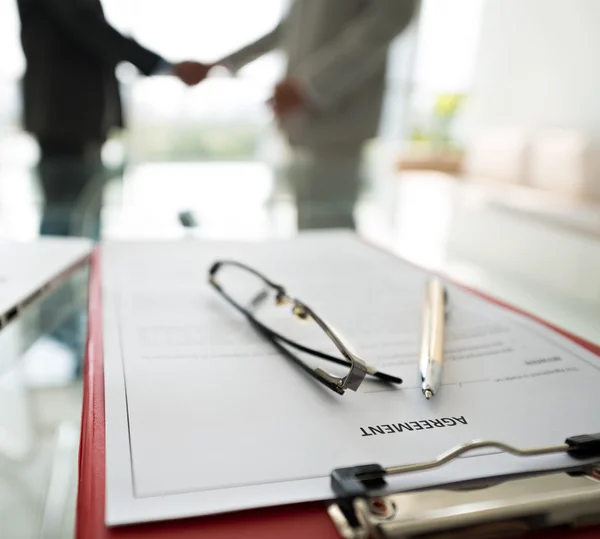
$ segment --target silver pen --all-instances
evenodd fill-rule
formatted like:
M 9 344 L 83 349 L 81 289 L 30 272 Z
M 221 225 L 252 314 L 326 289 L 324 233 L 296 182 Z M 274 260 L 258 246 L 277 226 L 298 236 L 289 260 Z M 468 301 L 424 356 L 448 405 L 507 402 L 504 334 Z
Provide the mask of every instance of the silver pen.
M 423 306 L 421 349 L 419 361 L 419 368 L 421 380 L 421 388 L 425 397 L 429 399 L 437 393 L 441 384 L 444 358 L 444 331 L 446 311 L 447 294 L 445 288 L 438 278 L 433 278 L 427 284 L 425 298 Z

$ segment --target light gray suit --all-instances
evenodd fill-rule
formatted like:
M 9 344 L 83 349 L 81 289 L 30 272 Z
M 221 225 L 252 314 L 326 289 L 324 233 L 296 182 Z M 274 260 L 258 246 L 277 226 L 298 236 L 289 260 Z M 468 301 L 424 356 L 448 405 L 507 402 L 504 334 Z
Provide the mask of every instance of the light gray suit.
M 306 109 L 283 118 L 281 128 L 296 155 L 288 174 L 296 193 L 300 227 L 305 228 L 337 226 L 353 226 L 352 211 L 359 188 L 359 157 L 362 144 L 377 133 L 383 98 L 388 50 L 391 41 L 408 26 L 416 9 L 418 0 L 295 0 L 284 20 L 270 33 L 226 58 L 226 62 L 236 70 L 273 49 L 281 48 L 287 56 L 287 75 L 298 80 L 310 104 Z

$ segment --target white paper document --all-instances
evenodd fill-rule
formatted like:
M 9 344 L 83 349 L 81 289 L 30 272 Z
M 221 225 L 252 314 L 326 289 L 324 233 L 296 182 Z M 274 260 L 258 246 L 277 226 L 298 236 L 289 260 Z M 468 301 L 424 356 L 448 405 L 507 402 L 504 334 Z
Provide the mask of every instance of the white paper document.
M 251 243 L 186 241 L 167 243 L 107 243 L 103 248 L 103 315 L 106 417 L 106 521 L 110 525 L 201 515 L 266 506 L 332 498 L 329 476 L 334 468 L 372 463 L 388 466 L 429 460 L 454 446 L 475 439 L 497 440 L 523 447 L 560 444 L 567 436 L 600 432 L 600 359 L 546 327 L 448 284 L 450 310 L 446 324 L 444 385 L 429 402 L 421 394 L 418 371 L 421 313 L 427 273 L 365 243 L 347 232 L 309 233 L 290 240 Z M 396 387 L 367 377 L 359 390 L 340 396 L 318 383 L 266 341 L 207 281 L 210 264 L 223 259 L 240 261 L 260 271 L 336 326 L 366 362 L 405 381 Z M 435 471 L 400 476 L 393 483 L 410 488 L 458 480 L 573 465 L 565 454 L 526 459 L 489 451 L 461 459 Z M 273 322 L 298 341 L 336 353 L 320 333 L 292 319 L 288 305 Z M 338 373 L 329 363 L 307 358 L 310 363 Z

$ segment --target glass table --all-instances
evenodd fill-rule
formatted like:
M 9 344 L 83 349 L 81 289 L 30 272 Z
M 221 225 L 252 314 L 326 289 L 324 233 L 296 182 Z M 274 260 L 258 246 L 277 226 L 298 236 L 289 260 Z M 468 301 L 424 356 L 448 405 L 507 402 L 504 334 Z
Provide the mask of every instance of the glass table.
M 452 181 L 442 174 L 428 173 L 389 175 L 376 173 L 360 198 L 355 213 L 359 234 L 413 262 L 442 273 L 459 282 L 499 298 L 599 345 L 600 341 L 600 226 L 581 226 L 581 215 L 574 226 L 535 211 L 511 204 L 504 191 L 484 185 Z M 31 307 L 0 332 L 0 537 L 30 538 L 67 538 L 72 532 L 76 483 L 76 463 L 81 392 L 81 343 L 85 333 L 86 269 L 71 276 L 53 295 Z M 151 163 L 131 167 L 123 176 L 116 174 L 102 179 L 82 203 L 80 229 L 73 232 L 83 235 L 97 228 L 94 206 L 101 209 L 102 239 L 156 239 L 171 241 L 186 237 L 202 241 L 213 239 L 241 239 L 286 238 L 298 233 L 295 224 L 293 199 L 277 181 L 277 172 L 261 162 Z M 25 239 L 36 237 L 40 211 L 34 187 L 11 206 L 4 200 L 0 209 L 0 238 Z M 79 332 L 79 345 L 69 347 L 60 341 L 66 330 Z

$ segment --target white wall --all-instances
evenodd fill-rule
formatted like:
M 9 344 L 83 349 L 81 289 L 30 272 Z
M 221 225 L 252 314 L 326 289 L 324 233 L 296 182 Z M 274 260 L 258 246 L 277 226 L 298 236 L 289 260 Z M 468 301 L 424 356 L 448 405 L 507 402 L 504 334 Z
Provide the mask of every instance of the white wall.
M 470 102 L 464 121 L 467 137 L 481 128 L 503 126 L 519 126 L 529 129 L 562 127 L 585 129 L 600 142 L 600 0 L 486 0 L 484 10 Z

